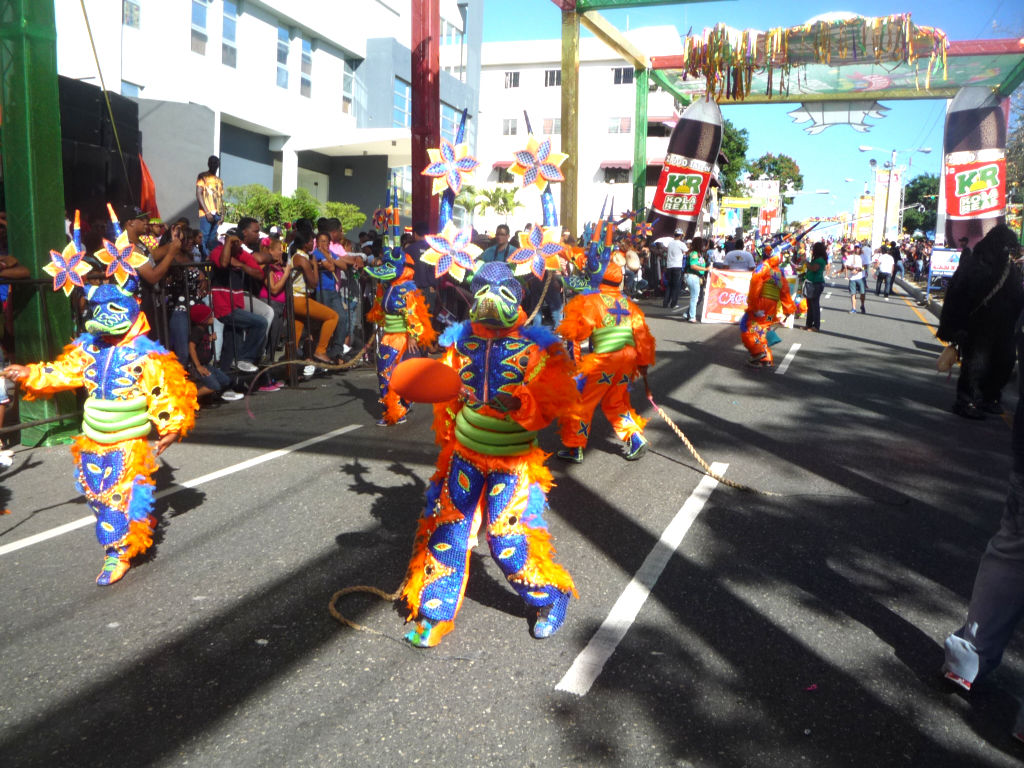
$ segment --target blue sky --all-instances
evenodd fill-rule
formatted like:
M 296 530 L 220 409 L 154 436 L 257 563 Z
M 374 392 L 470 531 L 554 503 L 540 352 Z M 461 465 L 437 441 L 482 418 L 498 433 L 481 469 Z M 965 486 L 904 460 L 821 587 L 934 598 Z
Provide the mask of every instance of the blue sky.
M 939 173 L 946 102 L 940 100 L 882 101 L 890 110 L 882 120 L 867 120 L 875 126 L 868 133 L 860 133 L 847 126 L 830 127 L 818 136 L 809 136 L 786 114 L 798 105 L 726 106 L 723 115 L 749 134 L 748 159 L 770 152 L 791 155 L 802 169 L 805 190 L 828 189 L 833 195 L 798 195 L 789 211 L 791 220 L 849 210 L 870 174 L 868 159 L 874 157 L 881 163 L 888 159 L 887 152 L 860 153 L 857 148 L 861 143 L 889 150 L 931 146 L 931 154 L 914 153 L 908 178 L 926 172 Z M 682 35 L 692 28 L 694 34 L 721 21 L 735 28 L 769 29 L 774 27 L 798 25 L 823 12 L 846 11 L 865 16 L 882 16 L 909 11 L 915 24 L 941 28 L 951 40 L 1024 37 L 1024 4 L 1017 0 L 932 0 L 908 0 L 886 3 L 874 1 L 829 3 L 801 0 L 780 3 L 740 0 L 736 2 L 710 2 L 602 12 L 620 29 L 672 23 Z M 561 13 L 551 0 L 486 0 L 484 14 L 484 41 L 559 38 Z

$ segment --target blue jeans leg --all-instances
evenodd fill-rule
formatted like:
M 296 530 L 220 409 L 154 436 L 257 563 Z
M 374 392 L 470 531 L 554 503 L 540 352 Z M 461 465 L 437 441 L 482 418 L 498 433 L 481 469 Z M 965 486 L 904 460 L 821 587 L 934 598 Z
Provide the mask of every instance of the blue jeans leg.
M 217 232 L 220 221 L 220 216 L 215 216 L 214 222 L 209 222 L 205 216 L 199 217 L 199 230 L 202 235 L 204 247 L 209 254 L 218 244 Z
M 243 360 L 254 363 L 260 359 L 268 332 L 268 323 L 264 318 L 254 313 L 240 309 L 235 309 L 229 314 L 218 319 L 224 324 L 226 336 L 220 363 L 221 370 L 228 371 L 234 362 Z M 234 348 L 230 335 L 236 340 L 239 331 L 244 335 L 239 349 L 234 350 L 233 356 L 227 353 Z
M 700 295 L 700 280 L 697 274 L 687 273 L 685 276 L 686 283 L 689 291 L 689 304 L 688 315 L 689 319 L 693 320 L 697 319 L 697 308 Z
M 190 324 L 189 313 L 186 309 L 176 310 L 170 312 L 168 321 L 169 325 L 169 343 L 170 349 L 175 355 L 180 363 L 184 366 L 188 363 L 189 358 L 188 351 Z

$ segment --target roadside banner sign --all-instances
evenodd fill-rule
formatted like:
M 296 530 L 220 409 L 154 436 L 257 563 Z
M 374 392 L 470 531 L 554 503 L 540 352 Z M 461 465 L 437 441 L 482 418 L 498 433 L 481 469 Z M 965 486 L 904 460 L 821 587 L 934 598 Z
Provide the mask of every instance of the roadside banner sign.
M 739 323 L 746 309 L 750 282 L 753 272 L 745 270 L 724 270 L 713 268 L 709 270 L 705 290 L 705 297 L 703 305 L 702 322 L 709 323 Z M 797 277 L 788 275 L 790 292 L 795 300 Z
M 954 273 L 959 263 L 961 251 L 956 249 L 944 248 L 933 248 L 931 259 L 931 273 L 938 276 L 951 277 Z

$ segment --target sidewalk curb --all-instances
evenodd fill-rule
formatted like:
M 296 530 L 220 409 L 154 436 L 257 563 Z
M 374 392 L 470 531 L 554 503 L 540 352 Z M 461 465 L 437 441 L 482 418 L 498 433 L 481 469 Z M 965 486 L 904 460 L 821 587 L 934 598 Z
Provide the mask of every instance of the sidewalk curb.
M 934 298 L 925 299 L 925 291 L 917 286 L 904 280 L 903 278 L 897 277 L 895 281 L 911 298 L 915 300 L 919 306 L 926 307 L 936 318 L 940 317 L 943 305 L 941 301 Z

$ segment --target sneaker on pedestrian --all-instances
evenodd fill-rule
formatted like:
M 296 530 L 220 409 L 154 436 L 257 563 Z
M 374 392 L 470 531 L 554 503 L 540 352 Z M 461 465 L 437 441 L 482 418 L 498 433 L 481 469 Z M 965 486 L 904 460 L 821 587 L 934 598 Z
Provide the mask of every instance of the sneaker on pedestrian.
M 225 390 L 220 394 L 220 398 L 225 401 L 235 401 L 243 399 L 244 396 L 240 393 L 233 390 Z
M 302 370 L 302 376 L 308 379 L 313 377 L 316 371 L 316 367 L 313 365 L 305 365 Z
M 1004 414 L 1004 409 L 999 401 L 991 400 L 992 401 L 986 400 L 987 401 L 982 401 L 978 407 L 986 413 L 1000 416 Z
M 244 360 L 240 360 L 235 364 L 238 370 L 244 373 L 255 373 L 258 369 L 256 365 L 251 362 Z
M 952 407 L 952 413 L 971 420 L 983 420 L 986 414 L 973 403 L 957 400 Z
M 884 299 L 884 301 L 889 301 L 889 297 L 887 296 L 885 296 Z
M 860 313 L 865 314 L 866 314 L 866 308 L 863 304 L 860 309 Z
M 699 321 L 695 318 L 687 318 L 687 322 L 692 323 L 696 323 Z
M 343 344 L 342 349 L 342 353 L 343 355 L 347 355 L 352 349 L 352 347 L 348 344 Z
M 854 314 L 858 313 L 856 309 L 851 309 L 849 312 L 849 313 Z
M 263 392 L 273 392 L 278 391 L 283 388 L 283 383 L 273 380 L 268 383 L 258 387 L 258 391 Z

